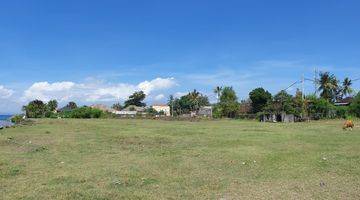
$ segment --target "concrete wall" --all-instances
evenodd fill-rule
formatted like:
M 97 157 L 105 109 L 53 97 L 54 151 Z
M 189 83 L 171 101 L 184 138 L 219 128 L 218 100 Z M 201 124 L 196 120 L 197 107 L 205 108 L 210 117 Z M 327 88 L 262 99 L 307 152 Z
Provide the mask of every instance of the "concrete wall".
M 164 112 L 166 116 L 170 116 L 171 115 L 170 110 L 170 106 L 160 105 L 155 105 L 151 107 L 158 112 L 162 111 Z

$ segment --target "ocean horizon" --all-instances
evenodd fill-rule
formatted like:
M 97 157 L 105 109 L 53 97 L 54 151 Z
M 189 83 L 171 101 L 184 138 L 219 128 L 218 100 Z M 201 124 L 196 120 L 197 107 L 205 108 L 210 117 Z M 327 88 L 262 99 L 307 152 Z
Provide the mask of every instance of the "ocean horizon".
M 0 115 L 0 120 L 7 121 L 11 118 L 12 115 Z
M 10 117 L 13 115 L 0 115 L 0 127 L 6 126 L 10 126 L 14 124 L 10 122 Z

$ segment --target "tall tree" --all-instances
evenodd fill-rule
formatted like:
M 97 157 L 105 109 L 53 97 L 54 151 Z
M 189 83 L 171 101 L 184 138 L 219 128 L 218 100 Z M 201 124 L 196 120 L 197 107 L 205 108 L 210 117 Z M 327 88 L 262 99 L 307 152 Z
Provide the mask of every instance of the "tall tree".
M 295 111 L 295 114 L 299 116 L 303 116 L 304 117 L 306 113 L 306 107 L 305 100 L 304 100 L 302 91 L 299 88 L 298 90 L 297 88 L 296 93 L 293 99 Z
M 214 88 L 214 92 L 217 96 L 217 99 L 218 103 L 219 103 L 222 90 L 222 87 L 221 86 L 217 86 Z
M 295 111 L 293 99 L 292 95 L 288 94 L 285 90 L 282 90 L 274 96 L 274 100 L 279 106 L 277 112 L 281 112 L 283 111 L 290 114 L 295 114 Z
M 272 99 L 272 94 L 267 91 L 266 91 L 262 88 L 257 88 L 253 90 L 249 93 L 249 96 L 252 103 L 253 113 L 255 113 L 263 111 L 268 102 Z
M 46 111 L 46 104 L 44 103 L 40 100 L 34 100 L 30 102 L 29 103 L 28 105 L 23 107 L 23 109 L 26 113 L 26 116 L 29 118 L 39 118 L 44 117 L 44 115 Z
M 124 104 L 126 108 L 127 107 L 130 106 L 130 105 L 142 107 L 144 107 L 147 105 L 142 101 L 145 99 L 146 95 L 143 91 L 139 91 L 135 92 L 131 95 L 129 96 L 128 100 L 126 100 Z
M 239 105 L 240 105 L 237 100 L 237 96 L 235 91 L 234 91 L 232 87 L 224 87 L 222 90 L 220 98 L 220 101 L 217 109 L 221 110 L 220 111 L 222 116 L 232 118 L 236 117 L 237 114 L 239 110 Z
M 188 94 L 188 97 L 190 101 L 191 110 L 194 111 L 199 109 L 199 100 L 200 94 L 195 88 L 193 91 Z
M 209 105 L 210 104 L 207 96 L 202 94 L 199 92 L 195 90 L 191 92 L 190 92 L 186 95 L 182 96 L 179 98 L 173 99 L 173 101 L 171 103 L 170 100 L 168 105 L 173 105 L 173 109 L 175 114 L 179 115 L 180 114 L 185 114 L 189 113 L 193 111 L 197 111 L 200 107 Z
M 52 112 L 56 111 L 57 107 L 58 107 L 58 103 L 57 100 L 50 100 L 47 105 L 48 111 Z
M 341 93 L 342 97 L 345 97 L 352 94 L 353 93 L 353 89 L 351 88 L 352 84 L 352 82 L 349 78 L 345 78 L 343 82 L 342 83 L 342 90 L 341 88 L 342 92 Z
M 320 91 L 320 96 L 325 99 L 331 102 L 335 101 L 340 93 L 340 89 L 339 87 L 337 77 L 336 79 L 335 75 L 331 74 L 328 72 L 320 72 L 319 77 L 319 86 L 318 90 Z

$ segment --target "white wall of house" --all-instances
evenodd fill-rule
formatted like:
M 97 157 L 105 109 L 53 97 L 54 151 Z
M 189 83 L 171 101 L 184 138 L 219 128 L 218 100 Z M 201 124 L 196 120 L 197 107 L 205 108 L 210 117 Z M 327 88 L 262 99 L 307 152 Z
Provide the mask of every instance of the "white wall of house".
M 114 114 L 121 115 L 136 115 L 137 113 L 137 111 L 113 111 Z
M 158 112 L 162 111 L 164 112 L 166 116 L 170 116 L 171 115 L 170 110 L 170 106 L 164 105 L 153 105 L 152 108 Z

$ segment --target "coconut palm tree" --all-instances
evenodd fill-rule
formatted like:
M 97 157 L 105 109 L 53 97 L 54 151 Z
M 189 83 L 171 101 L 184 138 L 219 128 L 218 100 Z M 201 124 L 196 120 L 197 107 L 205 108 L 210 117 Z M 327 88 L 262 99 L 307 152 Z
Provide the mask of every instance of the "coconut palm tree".
M 320 95 L 321 97 L 330 101 L 334 101 L 339 93 L 339 87 L 337 78 L 332 74 L 331 74 L 328 72 L 320 72 L 319 77 L 319 86 L 318 90 L 320 91 Z
M 194 110 L 198 109 L 199 105 L 198 107 L 199 102 L 198 99 L 199 101 L 200 92 L 198 92 L 195 88 L 193 91 L 189 93 L 189 98 L 191 102 L 191 103 L 193 106 L 192 110 Z
M 214 92 L 217 96 L 217 101 L 219 102 L 221 94 L 223 88 L 220 86 L 218 86 L 214 88 Z
M 352 84 L 351 78 L 350 80 L 347 76 L 342 83 L 342 97 L 350 95 L 353 93 L 353 89 L 351 88 Z

